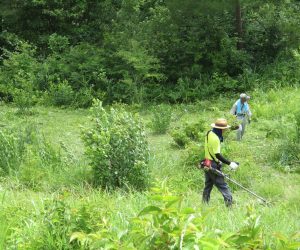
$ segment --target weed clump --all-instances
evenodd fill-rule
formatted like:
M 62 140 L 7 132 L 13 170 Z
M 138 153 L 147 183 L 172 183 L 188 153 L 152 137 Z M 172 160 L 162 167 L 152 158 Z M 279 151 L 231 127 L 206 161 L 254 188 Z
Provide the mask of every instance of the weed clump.
M 15 176 L 20 182 L 20 183 L 28 187 L 37 188 L 44 179 L 48 177 L 49 172 L 55 172 L 59 171 L 68 165 L 68 159 L 64 158 L 60 147 L 57 148 L 47 141 L 34 124 L 29 124 L 18 130 L 13 130 L 7 129 L 0 131 L 0 176 Z
M 152 116 L 151 127 L 154 133 L 158 134 L 162 134 L 166 133 L 169 128 L 171 121 L 172 115 L 172 111 L 170 106 L 164 104 L 160 104 L 162 105 L 159 105 L 154 108 Z
M 277 148 L 277 149 L 273 155 L 273 159 L 278 162 L 280 163 L 280 168 L 286 171 L 291 172 L 295 172 L 300 173 L 300 118 L 300 110 L 294 112 L 294 121 L 290 130 L 282 135 L 282 139 Z
M 112 108 L 108 111 L 103 108 L 101 102 L 96 101 L 92 109 L 93 113 L 93 127 L 89 129 L 84 130 L 83 135 L 83 139 L 85 146 L 85 152 L 93 169 L 94 175 L 94 184 L 108 189 L 117 188 L 124 188 L 130 186 L 139 189 L 144 189 L 148 183 L 148 160 L 149 154 L 148 145 L 142 124 L 139 122 L 138 117 L 131 114 L 121 109 L 118 111 Z
M 129 229 L 124 233 L 114 231 L 117 229 L 108 222 L 102 224 L 100 229 L 96 232 L 88 233 L 76 231 L 71 235 L 71 242 L 75 242 L 90 249 L 106 248 L 137 249 L 193 249 L 196 245 L 198 249 L 221 249 L 225 246 L 230 249 L 260 249 L 272 247 L 266 241 L 266 235 L 264 234 L 260 216 L 255 210 L 253 206 L 247 206 L 247 211 L 243 225 L 239 229 L 232 232 L 224 232 L 216 227 L 214 231 L 207 230 L 207 217 L 211 216 L 211 212 L 204 214 L 198 209 L 185 206 L 183 197 L 170 192 L 166 187 L 154 187 L 148 198 L 151 203 L 140 211 L 137 216 L 126 221 Z M 300 244 L 297 241 L 297 234 L 293 235 L 289 238 L 279 233 L 274 235 L 278 244 L 273 244 L 273 248 L 292 249 L 291 246 L 296 246 Z
M 178 127 L 174 129 L 171 133 L 171 135 L 176 146 L 180 148 L 184 148 L 189 144 L 192 142 L 198 142 L 202 139 L 205 128 L 205 122 L 202 120 L 199 121 L 194 123 L 187 123 L 186 121 L 182 127 Z

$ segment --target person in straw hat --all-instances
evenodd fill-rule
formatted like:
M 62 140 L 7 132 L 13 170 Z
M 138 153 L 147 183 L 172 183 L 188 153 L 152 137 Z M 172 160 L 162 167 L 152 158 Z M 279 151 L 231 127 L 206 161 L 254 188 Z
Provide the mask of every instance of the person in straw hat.
M 231 161 L 227 160 L 221 153 L 221 142 L 223 142 L 223 135 L 224 131 L 231 127 L 227 123 L 226 119 L 221 118 L 216 120 L 215 123 L 211 124 L 212 130 L 208 131 L 205 140 L 205 158 L 204 162 L 205 162 L 204 166 L 205 172 L 205 186 L 203 192 L 203 196 L 202 198 L 204 203 L 208 203 L 210 199 L 210 194 L 214 185 L 215 185 L 222 194 L 224 198 L 225 203 L 228 207 L 232 205 L 232 196 L 228 186 L 223 177 L 215 174 L 213 171 L 209 171 L 211 167 L 220 171 L 221 171 L 222 163 L 226 164 L 230 166 L 231 170 L 236 170 L 238 167 L 238 163 Z
M 237 131 L 237 139 L 238 141 L 242 140 L 242 138 L 245 132 L 247 121 L 250 125 L 251 119 L 251 114 L 252 116 L 248 102 L 250 100 L 250 96 L 249 96 L 243 92 L 240 96 L 240 99 L 235 102 L 230 111 L 231 114 L 236 116 L 237 118 L 241 123 L 238 128 Z

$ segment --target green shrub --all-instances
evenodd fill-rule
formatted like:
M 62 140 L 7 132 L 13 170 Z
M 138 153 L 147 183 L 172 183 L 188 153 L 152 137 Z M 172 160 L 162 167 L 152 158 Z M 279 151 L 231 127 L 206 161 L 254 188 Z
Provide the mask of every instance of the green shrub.
M 202 136 L 205 129 L 205 122 L 202 120 L 199 121 L 194 123 L 185 123 L 182 127 L 178 127 L 174 129 L 171 133 L 171 135 L 176 145 L 182 148 L 186 147 L 189 143 L 193 141 L 195 142 L 199 142 L 203 139 Z
M 91 106 L 93 102 L 93 92 L 91 88 L 82 88 L 77 92 L 75 97 L 74 106 L 81 108 L 87 108 Z
M 295 119 L 296 135 L 296 142 L 300 143 L 300 110 L 296 110 L 298 111 L 295 111 L 294 115 Z
M 292 249 L 293 246 L 297 248 L 300 244 L 297 241 L 298 234 L 294 234 L 290 239 L 285 235 L 274 233 L 275 239 L 279 241 L 270 245 L 266 242 L 267 238 L 263 231 L 259 216 L 256 212 L 253 206 L 248 206 L 245 220 L 242 227 L 232 232 L 224 232 L 216 228 L 211 232 L 207 227 L 207 217 L 212 216 L 214 211 L 209 211 L 204 214 L 197 209 L 185 206 L 183 197 L 170 192 L 165 186 L 153 188 L 148 197 L 150 204 L 141 210 L 136 217 L 126 220 L 127 229 L 125 232 L 113 226 L 109 220 L 101 224 L 97 232 L 87 233 L 78 231 L 73 233 L 70 241 L 79 243 L 81 247 L 85 247 L 89 249 L 175 249 L 266 249 L 277 249 L 277 247 L 282 246 L 286 249 Z
M 186 125 L 184 129 L 185 134 L 192 140 L 194 141 L 198 141 L 201 140 L 201 135 L 205 128 L 206 123 L 202 120 L 199 121 L 195 123 L 191 123 L 187 124 Z
M 186 147 L 186 146 L 190 141 L 190 139 L 183 130 L 179 129 L 174 129 L 171 133 L 171 135 L 175 143 L 178 147 L 182 148 Z
M 69 239 L 73 231 L 79 230 L 87 233 L 94 229 L 93 224 L 95 223 L 90 223 L 91 219 L 98 215 L 92 215 L 87 206 L 83 205 L 75 209 L 71 208 L 70 204 L 67 203 L 64 195 L 62 194 L 58 197 L 43 200 L 43 209 L 41 212 L 41 216 L 38 221 L 33 221 L 35 222 L 32 227 L 36 226 L 35 230 L 37 230 L 34 235 L 30 235 L 29 239 L 27 239 L 25 244 L 23 245 L 22 249 L 44 249 L 45 245 L 48 249 L 79 249 L 77 244 L 74 242 L 70 243 Z M 21 235 L 21 240 L 25 240 L 27 235 L 25 231 L 25 235 Z M 35 218 L 31 219 L 34 220 Z
M 195 170 L 195 166 L 203 159 L 204 159 L 204 145 L 202 144 L 193 143 L 189 144 L 185 150 L 185 155 L 183 164 L 189 169 L 192 168 L 192 170 Z
M 30 90 L 16 89 L 15 88 L 13 99 L 18 109 L 18 113 L 23 114 L 31 114 L 31 109 L 36 103 L 37 99 L 34 92 Z
M 132 186 L 137 189 L 143 189 L 147 186 L 148 180 L 148 145 L 143 128 L 137 117 L 121 109 L 118 111 L 112 108 L 108 112 L 103 108 L 101 102 L 96 101 L 92 109 L 93 113 L 93 127 L 83 132 L 83 140 L 85 144 L 85 152 L 94 171 L 94 183 L 104 188 L 111 188 Z
M 6 51 L 4 58 L 3 63 L 0 68 L 0 87 L 1 95 L 7 100 L 14 101 L 20 113 L 28 113 L 30 109 L 36 102 L 36 98 L 38 87 L 38 83 L 37 76 L 40 69 L 40 65 L 38 61 L 35 56 L 36 52 L 35 48 L 29 44 L 19 40 L 14 52 Z
M 203 158 L 204 160 L 204 148 L 203 144 L 199 144 L 194 142 L 192 143 L 191 143 L 185 148 L 183 157 L 181 159 L 181 165 L 183 169 L 182 175 L 182 179 L 183 179 L 186 186 L 197 189 L 202 185 L 204 180 L 202 171 L 197 169 L 197 167 L 199 163 Z
M 151 126 L 154 132 L 158 134 L 162 134 L 166 133 L 170 125 L 172 116 L 172 111 L 171 107 L 167 105 L 162 104 L 157 106 L 153 109 L 153 112 Z
M 69 106 L 74 102 L 75 94 L 72 88 L 69 84 L 67 80 L 65 80 L 57 84 L 52 83 L 50 86 L 49 93 L 48 92 L 49 101 L 52 105 L 57 106 Z

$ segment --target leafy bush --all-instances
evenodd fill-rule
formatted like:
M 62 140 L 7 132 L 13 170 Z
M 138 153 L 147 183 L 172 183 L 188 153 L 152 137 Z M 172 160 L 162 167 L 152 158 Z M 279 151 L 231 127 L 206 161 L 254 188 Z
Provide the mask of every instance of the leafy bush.
M 169 127 L 171 122 L 172 114 L 171 107 L 167 105 L 162 104 L 157 106 L 156 106 L 153 111 L 152 120 L 151 126 L 154 132 L 158 134 L 162 134 L 166 133 Z
M 185 155 L 183 163 L 185 167 L 191 168 L 191 166 L 193 171 L 194 169 L 194 168 L 203 158 L 204 160 L 204 145 L 202 144 L 192 143 L 190 144 L 189 144 L 185 150 Z
M 56 199 L 50 200 L 45 202 L 45 208 L 43 216 L 44 217 L 44 221 L 42 229 L 42 235 L 43 244 L 47 244 L 48 247 L 54 249 L 65 248 L 69 245 L 67 239 L 75 225 L 73 225 L 71 215 L 71 210 L 69 206 L 65 203 L 63 199 Z M 71 250 L 71 247 L 66 248 Z
M 270 247 L 275 250 L 277 246 L 285 246 L 287 250 L 300 245 L 297 241 L 297 235 L 295 233 L 289 240 L 286 235 L 278 234 L 274 234 L 275 238 L 279 241 L 271 246 L 266 243 L 266 237 L 262 229 L 260 221 L 260 217 L 252 206 L 248 206 L 246 217 L 244 224 L 240 229 L 234 232 L 224 232 L 218 229 L 210 232 L 207 228 L 206 221 L 211 212 L 207 212 L 205 216 L 198 210 L 184 205 L 183 197 L 170 192 L 165 186 L 153 188 L 148 197 L 150 204 L 142 209 L 137 216 L 126 221 L 128 230 L 122 231 L 111 225 L 111 222 L 107 220 L 101 224 L 98 231 L 90 233 L 79 232 L 74 232 L 71 237 L 71 242 L 78 242 L 83 247 L 90 249 L 150 249 L 221 249 L 225 248 L 232 249 L 261 249 Z
M 17 243 L 15 247 L 20 247 L 23 249 L 44 249 L 46 245 L 48 249 L 79 249 L 79 246 L 74 242 L 70 243 L 69 240 L 72 232 L 79 230 L 88 233 L 96 229 L 96 223 L 91 222 L 96 219 L 98 221 L 99 217 L 93 213 L 90 206 L 82 205 L 74 209 L 66 200 L 67 195 L 61 194 L 58 197 L 43 199 L 43 204 L 39 216 L 32 217 L 31 220 L 30 230 L 19 230 L 14 233 L 14 237 L 18 239 Z
M 178 127 L 174 129 L 171 133 L 171 135 L 173 139 L 177 146 L 181 148 L 186 147 L 191 141 L 197 142 L 201 141 L 203 132 L 204 132 L 205 128 L 205 122 L 202 120 L 199 121 L 194 123 L 185 123 L 182 127 Z
M 36 99 L 37 99 L 34 92 L 31 90 L 15 89 L 14 91 L 14 95 L 13 100 L 16 105 L 18 109 L 18 113 L 23 114 L 29 114 L 31 113 L 31 109 L 34 105 L 36 103 Z
M 72 88 L 69 84 L 67 80 L 65 80 L 57 84 L 52 83 L 50 86 L 49 92 L 48 94 L 50 103 L 56 106 L 68 106 L 72 104 L 74 100 L 75 94 Z
M 94 171 L 94 183 L 104 188 L 112 188 L 132 186 L 137 189 L 144 189 L 148 183 L 148 145 L 143 128 L 137 117 L 121 109 L 118 111 L 112 108 L 108 112 L 103 108 L 101 102 L 96 101 L 92 109 L 93 113 L 93 127 L 84 131 L 83 136 L 86 154 Z
M 203 121 L 205 120 L 201 120 L 195 123 L 190 123 L 186 124 L 185 128 L 184 129 L 185 134 L 192 140 L 194 141 L 198 141 L 201 140 L 201 134 L 205 129 L 205 124 L 207 124 Z
M 81 88 L 76 94 L 75 101 L 73 105 L 77 107 L 83 108 L 87 108 L 91 106 L 93 102 L 94 97 L 93 96 L 93 92 L 91 88 Z
M 184 148 L 190 141 L 189 137 L 187 136 L 185 132 L 179 129 L 174 129 L 171 133 L 171 135 L 173 139 L 177 146 L 181 147 L 179 148 Z
M 40 65 L 35 57 L 36 52 L 34 47 L 23 41 L 19 41 L 15 52 L 10 52 L 6 51 L 5 58 L 6 58 L 3 62 L 3 64 L 0 68 L 0 91 L 5 100 L 10 100 L 14 101 L 20 113 L 27 113 L 30 109 L 36 102 L 37 89 L 38 89 L 37 82 L 38 84 L 37 77 L 39 70 Z

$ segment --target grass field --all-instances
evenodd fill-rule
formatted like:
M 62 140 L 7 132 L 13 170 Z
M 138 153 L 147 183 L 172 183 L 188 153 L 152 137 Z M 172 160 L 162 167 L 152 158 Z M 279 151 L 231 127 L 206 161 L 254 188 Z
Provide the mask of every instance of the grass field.
M 108 223 L 111 231 L 117 233 L 127 229 L 129 219 L 136 216 L 145 206 L 153 203 L 149 197 L 149 191 L 141 192 L 119 190 L 111 192 L 106 192 L 92 187 L 90 183 L 92 173 L 84 154 L 84 148 L 81 139 L 81 128 L 91 126 L 89 110 L 77 110 L 36 107 L 32 115 L 17 115 L 15 107 L 3 105 L 0 108 L 0 122 L 1 130 L 11 129 L 16 130 L 25 127 L 29 124 L 42 134 L 53 148 L 64 148 L 61 157 L 70 159 L 64 168 L 44 168 L 42 162 L 37 159 L 28 157 L 27 162 L 18 169 L 0 177 L 0 249 L 76 249 L 78 246 L 70 243 L 71 232 L 84 231 L 88 233 L 97 231 L 102 224 Z M 253 111 L 253 121 L 247 128 L 246 134 L 242 142 L 235 141 L 235 132 L 229 133 L 223 146 L 223 153 L 230 159 L 240 162 L 240 168 L 229 175 L 267 199 L 271 203 L 267 206 L 230 183 L 235 203 L 229 211 L 224 205 L 222 195 L 214 188 L 210 205 L 201 204 L 201 196 L 203 185 L 203 173 L 184 163 L 189 149 L 180 149 L 174 146 L 170 133 L 159 135 L 152 133 L 150 126 L 152 109 L 143 107 L 127 107 L 133 112 L 139 112 L 146 128 L 150 151 L 151 183 L 158 186 L 165 185 L 172 193 L 183 197 L 183 206 L 199 209 L 205 216 L 205 230 L 210 231 L 220 230 L 226 232 L 236 231 L 245 225 L 246 213 L 250 206 L 254 213 L 260 216 L 262 228 L 266 244 L 277 245 L 273 233 L 278 232 L 288 236 L 300 230 L 300 174 L 289 171 L 290 167 L 278 161 L 276 155 L 280 154 L 280 145 L 295 133 L 294 111 L 299 109 L 300 89 L 291 88 L 264 93 L 254 92 L 251 107 Z M 206 119 L 207 130 L 214 119 L 225 115 L 235 99 L 221 97 L 211 102 L 205 101 L 188 105 L 173 105 L 171 127 L 180 126 L 183 121 L 191 122 Z M 230 172 L 225 167 L 225 172 Z

